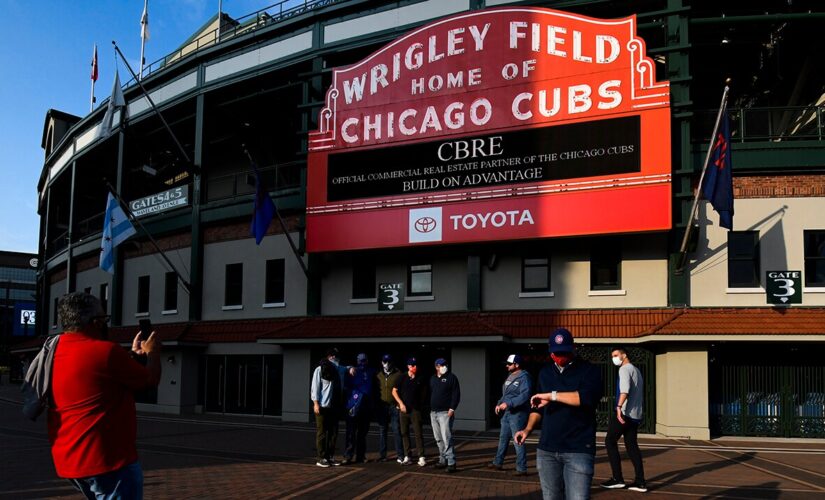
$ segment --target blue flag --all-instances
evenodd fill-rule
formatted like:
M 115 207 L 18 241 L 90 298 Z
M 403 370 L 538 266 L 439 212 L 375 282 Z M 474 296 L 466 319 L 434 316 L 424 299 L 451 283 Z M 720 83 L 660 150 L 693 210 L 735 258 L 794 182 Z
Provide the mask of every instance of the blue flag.
M 250 232 L 255 238 L 256 244 L 260 245 L 260 243 L 264 237 L 275 214 L 276 208 L 268 193 L 261 184 L 260 177 L 257 168 L 253 165 L 255 177 L 255 186 L 256 192 L 253 218 L 251 223 Z
M 719 131 L 713 143 L 710 162 L 707 168 L 702 189 L 704 196 L 718 213 L 720 218 L 719 225 L 729 230 L 733 230 L 733 217 L 734 211 L 731 152 L 729 118 L 725 109 Z
M 137 232 L 123 210 L 111 192 L 110 192 L 107 199 L 103 231 L 101 239 L 101 249 L 99 267 L 105 271 L 114 274 L 114 267 L 113 248 Z

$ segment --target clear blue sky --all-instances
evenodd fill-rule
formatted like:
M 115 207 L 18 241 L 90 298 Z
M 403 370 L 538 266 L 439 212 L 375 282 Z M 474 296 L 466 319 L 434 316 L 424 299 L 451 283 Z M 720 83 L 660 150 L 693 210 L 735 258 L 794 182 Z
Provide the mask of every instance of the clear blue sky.
M 0 0 L 0 31 L 5 39 L 0 50 L 0 189 L 0 250 L 30 252 L 38 251 L 39 219 L 37 212 L 37 185 L 44 160 L 41 142 L 45 113 L 52 108 L 82 117 L 89 113 L 90 72 L 93 44 L 98 43 L 99 75 L 95 92 L 99 104 L 110 94 L 115 68 L 115 58 L 111 43 L 114 39 L 135 69 L 140 55 L 140 19 L 144 0 Z M 146 45 L 146 61 L 152 62 L 173 51 L 218 11 L 219 0 L 149 0 L 150 39 Z M 222 0 L 223 11 L 237 18 L 273 4 L 277 0 Z M 122 82 L 128 81 L 128 71 L 120 62 L 118 68 Z

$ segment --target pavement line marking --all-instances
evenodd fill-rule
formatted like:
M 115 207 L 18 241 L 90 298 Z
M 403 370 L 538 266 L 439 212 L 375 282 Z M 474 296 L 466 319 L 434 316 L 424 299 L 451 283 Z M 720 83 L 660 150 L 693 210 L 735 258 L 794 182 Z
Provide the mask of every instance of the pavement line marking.
M 312 491 L 316 490 L 346 477 L 352 474 L 356 473 L 361 469 L 354 469 L 347 472 L 336 476 L 316 484 L 310 487 L 302 489 L 300 492 L 291 494 L 283 498 L 285 500 L 298 497 Z
M 397 474 L 386 480 L 382 482 L 365 492 L 360 495 L 353 498 L 353 500 L 361 500 L 369 497 L 375 493 L 392 484 L 406 475 L 408 475 L 406 471 Z
M 825 479 L 825 474 L 823 474 L 800 467 L 792 465 L 762 457 L 755 456 L 752 458 L 775 464 L 798 471 L 804 473 L 820 477 Z M 730 451 L 720 445 L 718 446 L 725 451 Z M 712 445 L 716 445 L 717 444 L 707 441 Z
M 741 465 L 770 475 L 788 480 L 808 487 L 820 491 L 825 491 L 825 487 L 824 487 L 788 476 L 768 469 L 750 464 L 740 459 L 731 458 L 709 450 L 698 450 L 704 453 L 709 454 Z

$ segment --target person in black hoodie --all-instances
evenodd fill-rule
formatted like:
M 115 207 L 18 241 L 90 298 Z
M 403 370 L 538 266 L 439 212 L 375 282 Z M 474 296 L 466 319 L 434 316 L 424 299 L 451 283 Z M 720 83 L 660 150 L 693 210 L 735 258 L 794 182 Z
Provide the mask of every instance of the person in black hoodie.
M 430 416 L 435 440 L 439 450 L 439 457 L 435 468 L 445 468 L 448 473 L 456 472 L 456 461 L 452 436 L 452 431 L 455 412 L 460 401 L 460 385 L 457 377 L 448 371 L 447 361 L 443 358 L 439 358 L 435 362 L 436 374 L 430 379 L 430 401 L 431 411 Z

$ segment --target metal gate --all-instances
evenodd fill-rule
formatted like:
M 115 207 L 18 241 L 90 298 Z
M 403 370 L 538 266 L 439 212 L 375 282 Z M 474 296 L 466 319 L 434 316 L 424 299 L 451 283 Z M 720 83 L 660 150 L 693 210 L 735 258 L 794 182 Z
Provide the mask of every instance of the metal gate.
M 596 413 L 598 431 L 606 431 L 610 416 L 615 412 L 615 396 L 617 384 L 618 370 L 611 362 L 611 353 L 615 346 L 589 345 L 578 344 L 577 351 L 580 356 L 601 368 L 604 391 Z M 631 361 L 641 372 L 644 383 L 643 419 L 638 430 L 643 433 L 654 433 L 656 420 L 655 409 L 655 356 L 651 351 L 637 346 L 624 346 Z
M 825 365 L 808 349 L 800 348 L 796 349 L 768 346 L 740 348 L 736 352 L 722 349 L 712 352 L 710 367 L 711 405 L 711 432 L 718 435 L 795 437 L 816 438 L 825 437 Z M 764 364 L 752 364 L 754 360 L 765 360 Z M 821 347 L 812 350 L 822 352 Z M 783 360 L 777 364 L 771 360 Z M 794 359 L 798 364 L 788 363 Z

